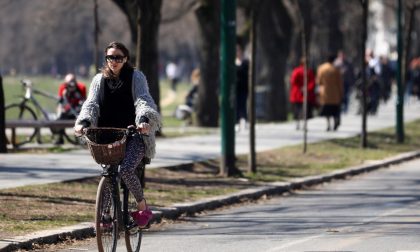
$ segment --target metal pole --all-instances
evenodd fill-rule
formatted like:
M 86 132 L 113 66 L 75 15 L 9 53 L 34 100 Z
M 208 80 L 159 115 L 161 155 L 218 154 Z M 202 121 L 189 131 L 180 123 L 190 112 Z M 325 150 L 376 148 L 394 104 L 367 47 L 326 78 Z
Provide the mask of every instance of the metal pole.
M 308 106 L 308 90 L 307 59 L 306 39 L 305 30 L 305 25 L 303 16 L 299 7 L 299 5 L 297 2 L 297 7 L 299 10 L 300 23 L 301 33 L 301 37 L 302 55 L 304 60 L 303 62 L 304 74 L 303 78 L 304 82 L 303 91 L 304 96 L 303 107 L 303 153 L 306 153 L 307 149 L 307 118 L 308 110 L 307 112 Z
M 362 81 L 361 86 L 362 97 L 361 102 L 362 126 L 361 133 L 361 147 L 366 149 L 367 145 L 367 109 L 366 111 L 367 103 L 367 95 L 366 88 L 367 84 L 366 67 L 367 66 L 366 61 L 365 55 L 366 51 L 367 29 L 368 15 L 368 11 L 369 1 L 367 0 L 362 1 L 363 13 L 363 17 L 362 40 L 362 52 L 361 77 Z
M 221 137 L 222 145 L 221 147 L 222 155 L 220 167 L 220 174 L 224 176 L 229 176 L 231 172 L 235 170 L 235 134 L 234 127 L 235 123 L 236 79 L 235 52 L 236 30 L 236 0 L 221 0 L 221 116 Z
M 398 143 L 404 143 L 404 136 L 403 115 L 403 108 L 404 98 L 402 80 L 402 73 L 401 69 L 402 67 L 403 53 L 402 26 L 402 10 L 403 12 L 402 4 L 402 0 L 398 0 L 397 17 L 397 48 L 398 52 L 397 71 L 397 89 L 396 112 L 396 139 Z
M 0 75 L 0 153 L 7 153 L 7 147 L 6 142 L 7 142 L 6 138 L 5 125 L 6 118 L 5 113 L 5 108 L 4 110 L 5 104 L 3 86 L 3 80 L 1 74 Z
M 250 36 L 251 44 L 251 55 L 249 71 L 249 94 L 248 98 L 249 104 L 248 102 L 249 122 L 249 131 L 250 151 L 248 159 L 248 171 L 252 173 L 256 173 L 256 151 L 255 144 L 256 146 L 255 139 L 255 120 L 256 122 L 255 113 L 255 83 L 256 75 L 255 77 L 256 69 L 256 26 L 258 11 L 257 9 L 259 5 L 254 0 L 253 5 L 251 21 L 251 32 Z

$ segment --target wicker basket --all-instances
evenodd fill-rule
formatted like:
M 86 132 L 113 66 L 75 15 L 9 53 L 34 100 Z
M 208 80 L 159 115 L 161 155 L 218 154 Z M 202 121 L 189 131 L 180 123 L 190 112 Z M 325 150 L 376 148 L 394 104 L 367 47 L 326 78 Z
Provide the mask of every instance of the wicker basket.
M 88 128 L 85 137 L 88 147 L 94 160 L 99 164 L 110 165 L 114 165 L 119 164 L 124 157 L 125 153 L 126 145 L 126 129 L 116 128 Z

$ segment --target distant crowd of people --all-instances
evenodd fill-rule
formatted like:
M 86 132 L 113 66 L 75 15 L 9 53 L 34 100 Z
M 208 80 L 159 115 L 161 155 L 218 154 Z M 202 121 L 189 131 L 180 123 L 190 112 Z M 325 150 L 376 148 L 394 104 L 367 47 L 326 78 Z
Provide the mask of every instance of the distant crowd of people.
M 362 96 L 361 87 L 361 72 L 356 72 L 352 63 L 341 50 L 337 53 L 329 55 L 315 70 L 308 66 L 312 65 L 307 62 L 307 96 L 306 119 L 312 118 L 315 114 L 326 118 L 327 124 L 326 131 L 336 131 L 341 123 L 341 113 L 348 113 L 353 98 L 360 100 Z M 367 83 L 366 87 L 367 103 L 367 113 L 375 115 L 381 101 L 386 102 L 391 98 L 392 85 L 395 75 L 395 70 L 386 56 L 376 57 L 370 49 L 366 54 L 366 69 Z M 236 130 L 246 129 L 248 118 L 247 114 L 248 80 L 249 62 L 244 53 L 244 47 L 239 41 L 236 46 Z M 303 111 L 304 101 L 304 59 L 302 58 L 297 66 L 293 68 L 290 77 L 289 101 L 292 114 L 298 131 L 301 127 L 301 122 L 304 117 Z M 192 123 L 191 117 L 194 112 L 197 101 L 200 79 L 200 73 L 198 67 L 192 71 L 190 78 L 192 85 L 185 98 L 185 103 L 178 106 L 174 115 L 179 119 L 187 121 L 188 125 Z M 420 57 L 411 61 L 407 82 L 407 93 L 420 97 Z M 167 77 L 171 84 L 171 88 L 175 91 L 179 78 L 175 62 L 168 62 L 166 69 Z M 356 111 L 361 112 L 360 104 Z
M 356 72 L 351 61 L 349 61 L 343 51 L 340 51 L 336 54 L 329 55 L 325 62 L 318 66 L 315 74 L 313 70 L 308 67 L 307 74 L 307 118 L 312 118 L 314 109 L 318 109 L 318 115 L 326 117 L 327 123 L 326 131 L 337 130 L 341 123 L 340 117 L 341 113 L 347 113 L 351 102 L 351 98 L 354 97 L 358 100 L 356 112 L 360 114 L 361 112 L 362 87 L 361 72 Z M 372 50 L 367 50 L 365 59 L 367 66 L 365 70 L 367 80 L 365 89 L 366 93 L 366 111 L 368 114 L 375 115 L 381 102 L 386 103 L 390 99 L 392 92 L 392 85 L 395 79 L 395 68 L 391 63 L 388 58 L 384 56 L 376 57 Z M 303 58 L 299 65 L 293 69 L 290 79 L 290 88 L 289 99 L 293 116 L 296 122 L 296 129 L 300 129 L 300 122 L 304 117 L 303 113 L 304 95 L 304 83 Z M 420 57 L 413 59 L 410 64 L 407 75 L 407 95 L 420 97 Z

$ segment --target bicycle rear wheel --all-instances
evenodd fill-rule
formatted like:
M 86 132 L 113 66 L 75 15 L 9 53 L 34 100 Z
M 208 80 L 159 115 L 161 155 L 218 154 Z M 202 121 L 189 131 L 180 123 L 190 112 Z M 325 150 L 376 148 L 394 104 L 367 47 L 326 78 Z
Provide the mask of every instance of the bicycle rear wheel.
M 116 205 L 113 199 L 111 191 L 111 184 L 108 178 L 103 177 L 99 183 L 97 193 L 95 210 L 96 208 L 95 220 L 96 234 L 96 238 L 99 252 L 116 251 L 117 246 L 118 234 L 118 221 Z
M 36 113 L 29 107 L 23 103 L 20 104 L 16 103 L 14 104 L 10 104 L 5 107 L 5 117 L 7 121 L 25 121 L 23 120 L 32 121 L 36 121 L 37 119 Z M 11 130 L 6 134 L 8 143 L 13 145 L 13 147 L 18 147 L 24 144 L 31 142 L 38 132 L 39 128 L 28 128 L 18 127 Z M 12 138 L 14 134 L 14 139 Z
M 140 250 L 142 238 L 142 230 L 138 226 L 134 224 L 134 221 L 130 215 L 131 212 L 137 211 L 137 202 L 132 193 L 128 189 L 124 184 L 123 189 L 123 210 L 125 227 L 125 239 L 126 247 L 128 252 L 139 252 Z

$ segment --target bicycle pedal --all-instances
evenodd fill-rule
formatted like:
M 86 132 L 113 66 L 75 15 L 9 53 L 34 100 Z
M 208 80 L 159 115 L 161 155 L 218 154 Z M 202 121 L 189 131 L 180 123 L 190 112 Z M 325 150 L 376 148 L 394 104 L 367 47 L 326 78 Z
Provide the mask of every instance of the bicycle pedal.
M 126 227 L 126 229 L 130 230 L 134 228 L 137 228 L 138 226 L 134 221 L 130 221 L 130 222 Z

